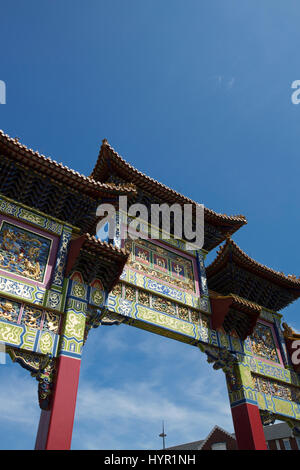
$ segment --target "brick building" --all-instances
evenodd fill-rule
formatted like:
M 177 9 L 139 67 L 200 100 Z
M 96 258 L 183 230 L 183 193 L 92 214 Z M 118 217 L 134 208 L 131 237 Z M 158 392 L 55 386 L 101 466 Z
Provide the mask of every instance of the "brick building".
M 207 436 L 205 439 L 187 443 L 176 446 L 168 447 L 169 450 L 237 450 L 237 445 L 235 435 L 229 433 L 220 427 L 216 425 Z M 293 436 L 291 428 L 284 422 L 280 422 L 280 423 L 267 426 L 264 426 L 264 431 L 267 444 L 269 450 L 300 450 L 300 437 Z

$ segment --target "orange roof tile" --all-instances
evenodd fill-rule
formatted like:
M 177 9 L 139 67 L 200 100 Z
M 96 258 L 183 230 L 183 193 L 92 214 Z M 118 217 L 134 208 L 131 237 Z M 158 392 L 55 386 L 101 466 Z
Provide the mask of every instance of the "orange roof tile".
M 91 175 L 92 178 L 98 181 L 104 181 L 108 176 L 111 169 L 109 162 L 114 164 L 121 172 L 126 173 L 137 186 L 141 183 L 145 189 L 151 190 L 151 194 L 152 194 L 162 197 L 172 203 L 178 202 L 183 204 L 189 203 L 195 205 L 199 204 L 196 202 L 148 176 L 138 170 L 123 159 L 109 144 L 106 139 L 104 139 L 99 154 L 98 159 Z M 224 225 L 228 226 L 228 233 L 232 233 L 242 226 L 247 223 L 246 217 L 242 215 L 229 216 L 225 214 L 221 214 L 205 207 L 205 216 L 206 220 L 213 224 L 220 225 Z
M 14 139 L 10 137 L 1 130 L 0 131 L 0 151 L 3 150 L 16 160 L 18 162 L 26 165 L 34 170 L 42 172 L 42 174 L 55 178 L 56 181 L 70 186 L 74 189 L 78 189 L 82 190 L 86 193 L 96 196 L 103 193 L 107 194 L 111 193 L 114 194 L 118 193 L 126 194 L 136 192 L 135 186 L 131 183 L 118 185 L 111 183 L 103 183 L 95 180 L 69 168 L 60 163 L 33 150 L 20 143 L 17 138 Z
M 228 261 L 230 253 L 231 259 L 235 260 L 236 263 L 255 273 L 260 277 L 267 278 L 275 283 L 289 287 L 300 288 L 300 277 L 297 278 L 295 275 L 285 275 L 284 273 L 276 271 L 256 261 L 249 256 L 229 237 L 227 237 L 226 241 L 217 252 L 217 256 L 213 262 L 207 267 L 206 272 L 208 278 L 221 269 Z

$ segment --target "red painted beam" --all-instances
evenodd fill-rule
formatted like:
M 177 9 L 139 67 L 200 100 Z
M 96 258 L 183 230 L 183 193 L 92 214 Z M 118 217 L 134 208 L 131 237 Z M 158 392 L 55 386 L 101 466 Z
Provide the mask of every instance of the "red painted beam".
M 216 298 L 211 297 L 210 299 L 212 312 L 211 320 L 212 324 L 212 329 L 217 330 L 221 328 L 224 322 L 226 316 L 232 303 L 233 303 L 233 299 Z
M 75 411 L 81 361 L 70 357 L 61 356 L 58 361 L 58 368 L 55 387 L 50 411 L 41 411 L 39 427 L 35 447 L 36 450 L 69 450 L 71 446 L 72 435 Z
M 238 449 L 241 450 L 267 450 L 266 442 L 262 423 L 258 407 L 255 405 L 247 403 L 240 404 L 242 405 L 235 406 L 231 409 Z
M 75 262 L 78 257 L 83 244 L 87 238 L 87 234 L 85 234 L 74 240 L 71 240 L 69 249 L 68 254 L 65 272 L 65 276 L 69 276 L 68 275 L 74 265 Z

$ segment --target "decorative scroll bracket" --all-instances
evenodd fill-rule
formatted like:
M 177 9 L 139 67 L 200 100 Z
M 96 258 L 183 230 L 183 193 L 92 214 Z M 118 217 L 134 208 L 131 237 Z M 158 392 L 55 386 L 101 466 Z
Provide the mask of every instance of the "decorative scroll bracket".
M 14 349 L 10 348 L 8 351 L 10 356 L 13 361 L 18 363 L 25 369 L 29 371 L 33 377 L 35 377 L 39 384 L 38 389 L 39 404 L 41 409 L 48 410 L 50 406 L 53 388 L 53 385 L 56 368 L 56 362 L 54 358 L 48 355 L 43 356 L 37 354 Z
M 89 309 L 86 319 L 85 331 L 84 338 L 85 343 L 88 336 L 89 331 L 93 328 L 97 328 L 101 325 L 105 326 L 120 325 L 124 320 L 112 312 L 110 312 L 107 308 L 95 309 Z
M 232 374 L 234 370 L 234 367 L 238 362 L 236 355 L 230 352 L 225 348 L 220 349 L 208 348 L 200 344 L 199 345 L 199 349 L 207 355 L 207 362 L 213 364 L 213 368 L 216 370 L 222 369 L 226 374 Z
M 260 414 L 262 423 L 264 426 L 274 424 L 274 423 L 276 420 L 276 415 L 273 413 L 267 410 L 260 410 Z

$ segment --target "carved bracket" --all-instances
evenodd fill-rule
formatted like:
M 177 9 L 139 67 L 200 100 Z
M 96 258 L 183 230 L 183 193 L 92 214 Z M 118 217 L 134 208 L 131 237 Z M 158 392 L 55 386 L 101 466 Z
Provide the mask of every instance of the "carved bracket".
M 232 374 L 234 370 L 234 367 L 238 362 L 236 355 L 230 352 L 225 348 L 218 349 L 210 348 L 206 347 L 202 345 L 199 345 L 200 350 L 206 354 L 208 363 L 212 363 L 215 370 L 221 369 L 227 374 Z
M 299 421 L 295 421 L 290 419 L 285 419 L 285 420 L 289 426 L 292 430 L 294 436 L 299 437 L 300 437 L 300 423 Z
M 276 415 L 273 413 L 267 410 L 260 410 L 260 414 L 262 423 L 264 426 L 272 424 L 276 421 Z
M 95 309 L 89 309 L 87 314 L 86 321 L 84 339 L 84 344 L 88 336 L 89 331 L 93 328 L 97 328 L 101 325 L 106 326 L 116 325 L 120 325 L 124 320 L 114 313 L 109 311 L 107 308 L 104 307 L 100 309 L 93 308 Z
M 120 325 L 125 319 L 126 318 L 122 318 L 115 313 L 108 310 L 109 309 L 104 308 L 102 311 L 100 320 L 100 324 L 103 325 L 107 326 L 116 325 Z
M 278 415 L 268 410 L 260 410 L 260 414 L 262 422 L 264 426 L 272 424 L 277 420 L 284 421 L 287 423 L 292 430 L 294 436 L 300 436 L 300 422 L 292 419 L 289 419 L 281 415 Z
M 44 356 L 37 354 L 9 348 L 8 352 L 13 362 L 17 362 L 25 369 L 29 371 L 33 377 L 35 377 L 38 382 L 38 395 L 40 408 L 47 411 L 50 407 L 54 380 L 56 369 L 56 359 L 47 355 Z

